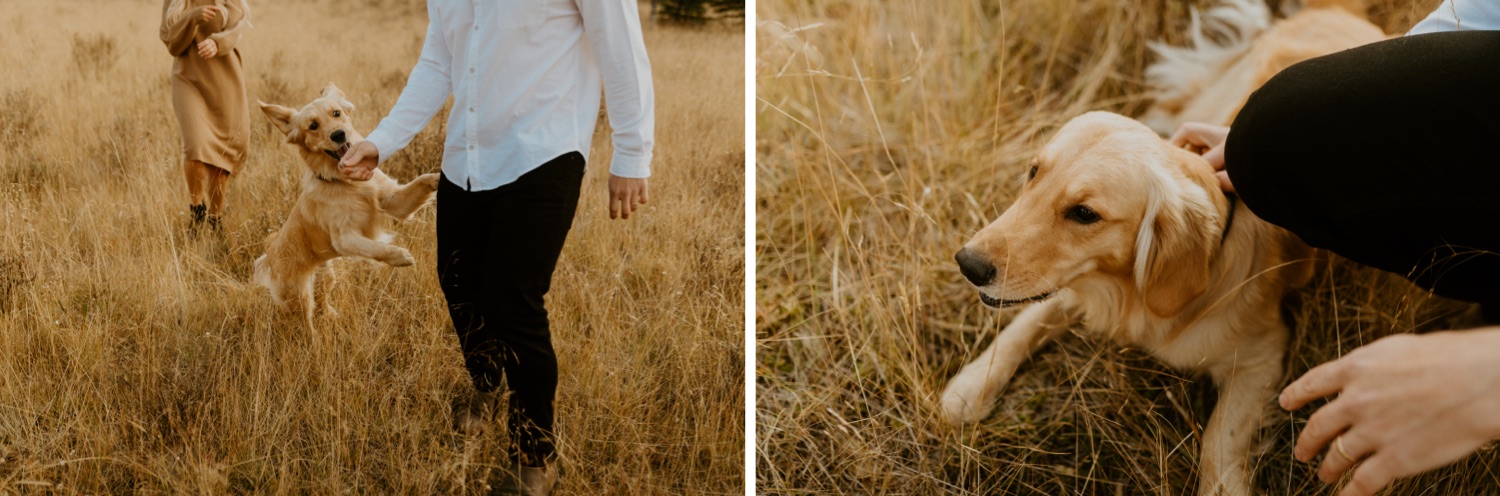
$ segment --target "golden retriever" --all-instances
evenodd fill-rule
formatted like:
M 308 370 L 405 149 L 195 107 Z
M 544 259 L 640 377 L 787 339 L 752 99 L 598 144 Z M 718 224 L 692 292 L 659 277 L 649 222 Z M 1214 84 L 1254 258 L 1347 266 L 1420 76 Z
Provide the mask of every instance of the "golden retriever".
M 1312 251 L 1294 235 L 1263 221 L 1221 191 L 1208 164 L 1197 154 L 1171 146 L 1147 125 L 1117 114 L 1093 111 L 1068 121 L 1032 160 L 1025 185 L 1012 206 L 973 237 L 955 257 L 964 276 L 979 289 L 981 301 L 996 308 L 1027 304 L 982 353 L 952 378 L 941 397 L 942 415 L 953 424 L 983 420 L 1018 367 L 1037 349 L 1071 327 L 1146 350 L 1171 367 L 1208 374 L 1219 387 L 1218 402 L 1202 437 L 1198 494 L 1252 495 L 1250 458 L 1253 440 L 1281 382 L 1288 331 L 1278 308 L 1285 294 L 1310 280 Z M 1269 10 L 1237 0 L 1209 13 L 1210 21 L 1239 26 L 1241 35 L 1260 33 L 1240 46 L 1204 45 L 1201 31 L 1196 37 L 1208 55 L 1163 51 L 1163 61 L 1151 69 L 1154 80 L 1172 84 L 1145 117 L 1168 132 L 1188 120 L 1227 124 L 1254 89 L 1293 62 L 1385 38 L 1382 32 L 1341 2 L 1312 3 L 1292 17 L 1271 27 Z
M 330 260 L 342 256 L 357 256 L 373 259 L 399 268 L 414 264 L 412 256 L 406 249 L 389 244 L 391 236 L 382 230 L 379 213 L 402 221 L 433 197 L 438 185 L 439 173 L 427 173 L 404 185 L 377 170 L 368 181 L 349 181 L 341 177 L 337 167 L 342 154 L 364 137 L 352 126 L 351 116 L 354 107 L 331 82 L 317 99 L 298 110 L 259 101 L 259 106 L 275 126 L 298 151 L 308 170 L 302 180 L 302 190 L 289 217 L 280 230 L 268 238 L 265 253 L 254 262 L 254 281 L 269 289 L 274 300 L 284 308 L 299 313 L 311 328 L 314 311 L 318 306 L 314 293 L 315 274 L 321 269 L 327 270 Z

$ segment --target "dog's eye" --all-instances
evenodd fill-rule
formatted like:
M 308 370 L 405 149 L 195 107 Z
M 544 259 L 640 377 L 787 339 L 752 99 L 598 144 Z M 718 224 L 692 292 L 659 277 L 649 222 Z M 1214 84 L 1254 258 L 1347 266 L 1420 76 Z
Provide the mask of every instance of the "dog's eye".
M 1065 216 L 1067 219 L 1082 224 L 1091 224 L 1101 219 L 1098 214 L 1087 206 L 1077 205 L 1067 210 Z
M 313 131 L 317 130 L 319 126 L 318 122 L 314 121 L 312 122 L 311 122 L 308 129 L 312 131 Z
M 1028 181 L 1034 179 L 1035 176 L 1038 170 L 1037 166 L 1033 165 L 1030 169 L 1028 175 Z
M 342 113 L 338 110 L 336 110 L 332 112 L 333 117 L 337 118 L 341 117 Z

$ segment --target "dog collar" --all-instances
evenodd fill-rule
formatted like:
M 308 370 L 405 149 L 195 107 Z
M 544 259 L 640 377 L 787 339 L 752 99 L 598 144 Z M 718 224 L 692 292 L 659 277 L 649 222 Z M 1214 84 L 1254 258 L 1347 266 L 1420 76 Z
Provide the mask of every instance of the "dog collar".
M 1228 202 L 1228 212 L 1226 222 L 1221 234 L 1221 247 L 1226 240 L 1233 222 L 1237 205 L 1237 195 L 1230 193 L 1226 193 L 1225 195 Z

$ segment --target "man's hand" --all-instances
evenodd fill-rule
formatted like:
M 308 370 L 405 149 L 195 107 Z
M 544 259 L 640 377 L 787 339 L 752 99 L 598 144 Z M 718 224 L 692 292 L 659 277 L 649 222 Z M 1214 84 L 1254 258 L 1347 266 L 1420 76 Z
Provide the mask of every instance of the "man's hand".
M 1183 123 L 1169 140 L 1172 145 L 1184 148 L 1201 155 L 1214 169 L 1222 190 L 1226 192 L 1235 192 L 1234 188 L 1227 174 L 1224 170 L 1225 163 L 1224 156 L 1224 144 L 1231 128 L 1193 122 Z
M 364 181 L 370 179 L 379 164 L 379 151 L 374 143 L 367 141 L 361 141 L 353 145 L 344 155 L 339 163 L 339 172 L 344 178 L 356 181 Z
M 217 53 L 218 48 L 215 40 L 211 38 L 203 40 L 197 44 L 198 53 L 202 58 L 206 59 L 214 57 Z
M 1500 363 L 1493 358 L 1500 347 L 1500 326 L 1473 330 L 1387 337 L 1360 348 L 1339 359 L 1315 367 L 1285 389 L 1280 398 L 1282 408 L 1296 410 L 1312 400 L 1339 393 L 1339 397 L 1316 411 L 1303 429 L 1292 453 L 1304 463 L 1326 450 L 1318 475 L 1325 482 L 1334 483 L 1360 459 L 1364 459 L 1339 496 L 1369 496 L 1388 485 L 1395 478 L 1413 475 L 1457 461 L 1500 435 Z
M 639 205 L 647 203 L 648 199 L 648 183 L 647 178 L 627 178 L 611 175 L 608 181 L 609 197 L 609 213 L 611 219 L 628 219 L 635 211 Z

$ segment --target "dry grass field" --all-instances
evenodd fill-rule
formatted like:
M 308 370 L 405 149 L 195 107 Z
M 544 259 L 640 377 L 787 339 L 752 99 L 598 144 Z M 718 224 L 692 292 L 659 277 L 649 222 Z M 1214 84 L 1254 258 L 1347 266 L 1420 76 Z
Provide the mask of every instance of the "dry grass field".
M 1087 110 L 1108 109 L 1135 116 L 1150 102 L 1141 73 L 1152 58 L 1145 44 L 1153 39 L 1182 44 L 1191 5 L 1206 6 L 1210 0 L 1047 0 L 900 2 L 762 0 L 757 21 L 777 21 L 794 30 L 783 43 L 758 30 L 757 99 L 757 487 L 762 494 L 1192 494 L 1200 439 L 1215 394 L 1210 381 L 1171 371 L 1137 350 L 1066 335 L 1021 368 L 992 416 L 975 426 L 956 428 L 940 423 L 937 398 L 946 382 L 1014 314 L 984 307 L 952 261 L 953 254 L 974 232 L 1004 211 L 1018 189 L 1030 154 L 1064 121 Z M 1435 299 L 1394 276 L 1332 260 L 1286 311 L 1295 322 L 1287 369 L 1289 378 L 1386 334 L 1443 328 L 1468 306 Z M 1312 409 L 1277 414 L 1262 433 L 1263 452 L 1255 457 L 1258 487 L 1268 494 L 1324 495 L 1336 492 L 1289 455 L 1294 438 Z M 1386 495 L 1500 494 L 1500 456 L 1490 448 L 1451 467 L 1398 483 Z M 1403 32 L 1438 2 L 1371 0 L 1370 17 L 1389 33 Z
M 267 292 L 247 282 L 265 237 L 288 216 L 304 169 L 257 110 L 248 165 L 232 181 L 223 234 L 192 232 L 167 81 L 171 60 L 157 37 L 160 1 L 8 0 L 0 4 L 0 275 L 0 493 L 91 494 L 456 494 L 480 492 L 506 442 L 501 428 L 482 438 L 465 439 L 450 430 L 450 402 L 469 386 L 435 275 L 432 207 L 397 228 L 396 244 L 411 248 L 418 265 L 400 270 L 364 260 L 344 260 L 331 304 L 341 313 L 321 319 L 317 336 L 275 319 Z M 656 80 L 658 133 L 652 203 L 628 223 L 608 220 L 604 180 L 610 151 L 607 125 L 600 125 L 578 215 L 549 299 L 562 371 L 558 409 L 561 494 L 740 494 L 744 486 L 744 203 L 743 32 L 738 26 L 692 30 L 646 27 Z M 252 1 L 256 25 L 241 44 L 251 98 L 301 107 L 332 80 L 359 106 L 355 124 L 367 133 L 394 102 L 419 52 L 426 22 L 423 2 L 391 0 Z M 400 180 L 439 169 L 442 116 L 385 168 Z

